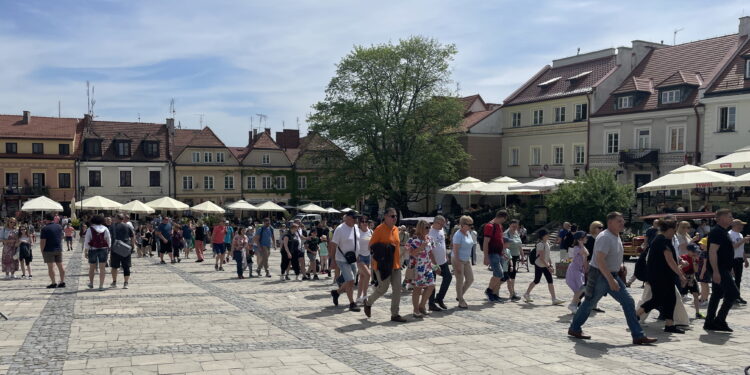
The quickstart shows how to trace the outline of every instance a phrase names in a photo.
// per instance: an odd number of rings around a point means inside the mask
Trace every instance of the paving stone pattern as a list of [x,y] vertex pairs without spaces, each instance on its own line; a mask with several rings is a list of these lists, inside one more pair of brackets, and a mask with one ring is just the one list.
[[[87,290],[86,261],[79,250],[64,253],[67,263],[67,289],[47,290],[46,267],[40,262],[31,263],[36,277],[32,280],[0,281],[0,309],[10,320],[0,322],[0,374],[171,374],[175,373],[252,374],[475,374],[602,374],[741,374],[744,367],[750,365],[750,309],[742,307],[731,310],[729,323],[736,331],[730,335],[704,332],[698,321],[686,335],[667,335],[661,331],[662,324],[651,317],[645,327],[646,334],[660,338],[658,346],[632,347],[621,308],[606,296],[599,305],[607,312],[591,316],[584,329],[595,338],[586,342],[569,339],[565,334],[572,316],[564,306],[551,306],[545,284],[534,289],[535,303],[488,303],[482,294],[491,274],[481,264],[474,267],[476,281],[466,297],[471,309],[458,310],[454,301],[447,301],[450,310],[418,320],[411,317],[411,296],[403,294],[400,313],[410,321],[404,324],[389,322],[389,293],[374,305],[372,319],[346,310],[347,298],[342,295],[340,307],[332,306],[329,291],[332,287],[330,278],[307,282],[281,281],[276,277],[237,280],[232,262],[221,272],[214,271],[212,260],[196,264],[189,258],[178,264],[159,265],[155,258],[135,258],[130,289]],[[562,279],[554,280],[559,298],[570,299],[572,294]],[[516,288],[521,293],[533,277],[533,273],[520,272]],[[272,252],[272,270],[278,269],[278,252]],[[636,286],[630,290],[637,301],[642,290]],[[456,293],[451,289],[447,299],[452,300]]]

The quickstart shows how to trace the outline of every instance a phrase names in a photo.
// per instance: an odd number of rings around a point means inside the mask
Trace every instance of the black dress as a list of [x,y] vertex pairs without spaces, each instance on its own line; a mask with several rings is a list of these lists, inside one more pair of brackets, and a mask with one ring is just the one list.
[[664,255],[665,250],[671,252],[670,256],[674,259],[675,255],[675,250],[672,244],[672,240],[667,238],[661,234],[658,234],[650,245],[647,261],[647,269],[648,279],[652,292],[652,298],[641,305],[646,312],[650,312],[653,308],[659,310],[665,319],[672,320],[676,303],[675,286],[675,280],[676,274],[669,266]]

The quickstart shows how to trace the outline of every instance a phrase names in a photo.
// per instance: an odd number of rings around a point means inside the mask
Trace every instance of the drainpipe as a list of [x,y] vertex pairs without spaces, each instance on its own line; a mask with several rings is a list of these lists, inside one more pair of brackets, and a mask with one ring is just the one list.
[[587,111],[590,113],[587,113],[587,132],[586,153],[586,157],[584,169],[586,173],[589,169],[590,148],[591,126],[590,114],[591,112],[591,93],[588,93],[586,97],[587,99]]
[[705,107],[704,103],[699,103],[693,106],[696,117],[696,139],[695,152],[694,165],[700,165],[700,148],[701,122],[700,117],[698,111],[698,107]]

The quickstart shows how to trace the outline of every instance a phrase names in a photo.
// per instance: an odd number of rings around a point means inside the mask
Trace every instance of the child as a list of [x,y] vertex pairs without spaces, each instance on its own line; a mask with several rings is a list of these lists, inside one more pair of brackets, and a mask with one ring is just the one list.
[[170,254],[171,262],[172,264],[181,262],[180,255],[181,250],[185,247],[185,241],[182,232],[181,228],[176,225],[173,227],[172,238],[172,254]]
[[[503,283],[504,283],[510,279],[510,273],[515,271],[512,260],[512,254],[510,248],[506,246],[506,247],[503,251],[503,255],[501,258],[501,267],[503,271],[503,276],[498,287],[499,291],[502,287]],[[501,297],[501,301],[505,301],[505,299]],[[512,298],[513,294],[509,297]],[[506,244],[509,242],[505,242]]]
[[75,229],[69,224],[67,224],[64,229],[64,234],[67,251],[72,251],[73,249],[73,245],[72,247],[74,232],[75,234]]
[[557,306],[565,302],[556,298],[552,275],[554,268],[551,262],[549,239],[549,233],[545,230],[540,230],[539,235],[541,239],[539,243],[536,246],[536,258],[534,263],[535,271],[535,275],[534,279],[529,285],[526,292],[523,297],[526,303],[534,302],[530,295],[530,294],[533,289],[541,280],[542,276],[544,276],[547,282],[552,304]]
[[700,285],[700,305],[708,305],[708,300],[710,287],[709,285],[712,281],[712,275],[710,271],[707,244],[707,237],[705,237],[698,242],[700,249],[698,263],[697,280]]
[[19,256],[20,266],[22,273],[22,279],[26,278],[26,273],[28,273],[28,278],[31,279],[32,277],[31,271],[30,264],[32,260],[32,248],[33,240],[31,236],[27,227],[23,226],[20,230],[19,235]]
[[575,315],[581,298],[585,290],[584,286],[585,280],[585,275],[588,270],[588,261],[587,263],[588,252],[585,246],[587,239],[586,233],[582,231],[578,231],[573,236],[574,243],[572,249],[569,249],[569,255],[573,258],[566,272],[566,282],[573,292],[574,296],[567,308]]
[[326,235],[322,235],[321,238],[321,242],[319,245],[319,253],[321,261],[321,273],[327,273],[330,278],[330,269],[328,265],[328,239]]
[[695,319],[705,319],[705,316],[700,313],[700,307],[698,283],[696,279],[696,274],[698,270],[699,258],[699,248],[694,244],[689,244],[687,247],[688,253],[681,256],[682,261],[682,270],[687,280],[686,286],[680,288],[680,295],[685,296],[688,292],[692,294],[695,311]]
[[317,265],[316,261],[320,243],[321,242],[317,236],[317,231],[311,231],[309,239],[305,242],[306,252],[307,257],[309,261],[308,269],[303,279],[304,280],[319,280],[317,273]]

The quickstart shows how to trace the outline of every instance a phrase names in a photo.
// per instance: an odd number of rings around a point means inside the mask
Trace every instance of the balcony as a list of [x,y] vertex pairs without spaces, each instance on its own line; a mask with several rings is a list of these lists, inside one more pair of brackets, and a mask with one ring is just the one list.
[[39,196],[43,195],[48,196],[49,194],[49,186],[31,187],[27,186],[23,187],[14,186],[4,187],[3,191],[5,195],[31,196]]
[[619,163],[622,165],[645,164],[650,164],[657,165],[659,161],[659,149],[639,149],[637,150],[632,150],[620,151],[619,156]]

